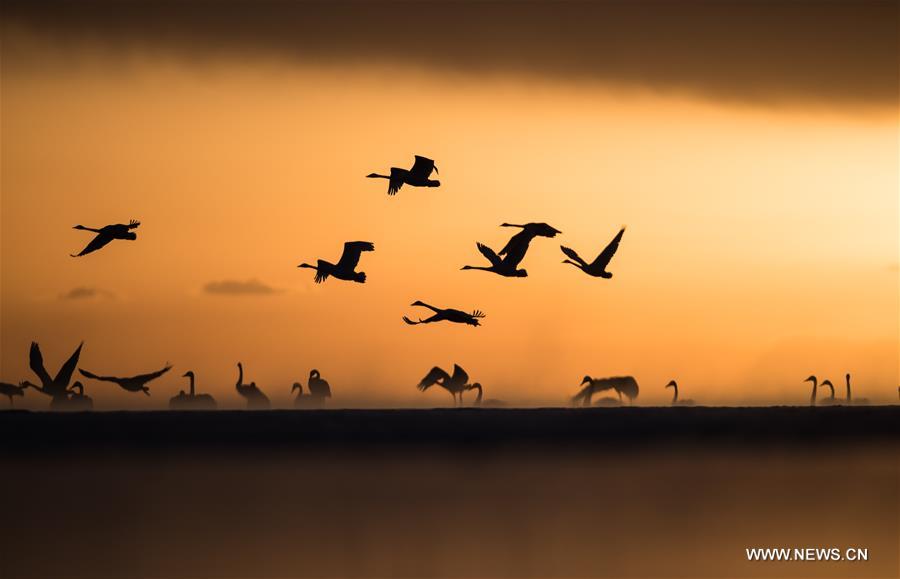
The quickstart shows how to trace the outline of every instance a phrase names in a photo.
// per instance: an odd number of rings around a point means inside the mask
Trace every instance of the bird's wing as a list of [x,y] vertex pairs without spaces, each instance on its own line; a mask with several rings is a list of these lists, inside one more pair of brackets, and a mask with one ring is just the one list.
[[477,241],[476,245],[479,251],[490,261],[492,265],[496,266],[500,264],[502,260],[491,248]]
[[116,382],[120,379],[110,376],[100,376],[92,373],[83,369],[79,368],[79,371],[84,377],[96,380],[103,381]]
[[534,233],[524,228],[523,230],[513,235],[507,243],[498,254],[502,256],[505,255],[515,247],[522,244],[524,242],[526,246],[534,236]]
[[560,248],[561,250],[566,256],[582,265],[583,266],[587,266],[587,263],[572,249],[561,245]]
[[139,221],[135,220],[130,220],[128,226],[126,227],[130,230],[138,227],[142,224]]
[[329,274],[326,270],[326,265],[331,266],[322,259],[317,260],[317,265],[316,274],[314,279],[315,283],[319,284],[324,282],[329,276]]
[[530,242],[535,235],[524,231],[513,236],[507,244],[502,253],[506,253],[503,260],[512,266],[517,266],[524,258],[530,246]]
[[442,369],[438,367],[433,367],[426,376],[422,379],[418,385],[418,389],[423,391],[442,380],[446,381],[450,379],[450,376]]
[[406,170],[398,168],[391,168],[391,172],[388,185],[388,195],[395,195],[400,190],[404,183],[404,177],[407,172]]
[[308,387],[311,394],[318,396],[330,397],[331,395],[330,385],[327,381],[323,379],[319,379],[314,382],[310,382]]
[[436,168],[433,160],[415,154],[415,162],[409,172],[411,176],[423,179],[427,179]]
[[343,253],[336,267],[339,269],[344,269],[348,271],[353,271],[358,264],[362,252],[367,251],[374,251],[374,244],[370,242],[360,241],[345,242]]
[[143,384],[158,378],[170,370],[173,366],[168,365],[162,369],[158,371],[153,372],[132,377],[128,380],[133,381],[141,382]]
[[83,344],[82,342],[60,369],[54,380],[55,383],[60,384],[67,385],[70,381],[78,362]]
[[39,346],[36,342],[32,342],[29,357],[30,366],[32,370],[39,378],[42,384],[47,384],[53,381],[44,368],[44,364],[41,352]]
[[457,364],[454,364],[454,370],[452,380],[455,383],[461,385],[467,384],[469,380],[469,377],[467,373],[462,367]]
[[74,257],[80,257],[100,249],[112,241],[114,238],[107,233],[99,233],[94,238],[80,253],[72,255]]
[[527,228],[533,233],[538,236],[550,237],[550,238],[554,237],[561,232],[555,228],[546,223],[532,223],[527,225]]
[[621,240],[625,231],[625,227],[623,227],[595,260],[592,266],[601,266],[605,269],[618,249]]

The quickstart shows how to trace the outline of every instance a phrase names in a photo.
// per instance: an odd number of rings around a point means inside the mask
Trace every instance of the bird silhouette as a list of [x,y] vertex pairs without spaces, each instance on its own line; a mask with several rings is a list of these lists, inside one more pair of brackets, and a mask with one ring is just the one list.
[[173,366],[168,365],[160,370],[155,372],[128,377],[100,376],[86,370],[79,368],[79,371],[84,377],[95,380],[115,383],[123,389],[130,392],[142,392],[148,396],[150,395],[149,388],[145,384],[167,373]]
[[835,390],[833,385],[830,380],[826,379],[818,387],[828,387],[830,391],[830,397],[824,398],[818,400],[817,405],[837,405],[841,402],[835,398]]
[[237,392],[247,400],[247,408],[256,410],[263,409],[267,409],[271,406],[269,398],[258,388],[255,382],[248,384],[243,384],[243,370],[242,363],[238,361],[237,365],[239,372],[239,376],[235,386]]
[[811,375],[806,379],[802,382],[812,382],[812,387],[810,399],[810,405],[813,406],[816,404],[817,392],[818,383],[816,375]]
[[614,390],[621,400],[623,394],[627,397],[630,404],[639,395],[639,388],[636,381],[633,377],[629,376],[602,378],[596,378],[586,375],[581,382],[583,388],[573,397],[572,401],[576,404],[581,401],[584,406],[590,406],[592,397],[595,393],[607,390]]
[[20,385],[0,382],[0,396],[8,396],[11,408],[14,408],[14,397],[17,396],[24,397],[24,392],[28,387],[24,384],[18,384]]
[[102,248],[115,239],[128,240],[134,240],[138,237],[131,230],[140,226],[140,222],[132,220],[127,225],[121,224],[108,225],[98,229],[90,228],[80,225],[73,226],[73,229],[89,231],[97,233],[93,240],[78,254],[71,254],[72,257],[80,257],[98,250]]
[[595,259],[592,263],[588,263],[577,254],[574,250],[564,246],[559,246],[562,251],[569,259],[564,260],[562,263],[572,264],[591,276],[609,279],[614,275],[610,272],[606,271],[606,268],[619,247],[619,244],[625,231],[625,227],[622,227],[618,233]]
[[496,399],[483,399],[483,386],[477,382],[466,386],[464,390],[477,390],[477,394],[472,406],[481,407],[493,407],[495,408],[508,406],[505,401]]
[[851,392],[850,375],[848,372],[845,376],[846,384],[846,401],[848,404],[859,405],[865,405],[869,404],[869,400],[865,398],[861,398],[853,399]]
[[419,390],[424,392],[432,386],[437,385],[448,391],[453,397],[454,405],[458,404],[462,405],[462,393],[469,387],[468,383],[469,377],[465,370],[455,363],[452,376],[439,367],[433,367],[429,372],[419,383],[417,387]]
[[409,325],[425,324],[444,321],[475,326],[480,326],[479,320],[484,318],[485,314],[479,310],[475,310],[472,314],[459,310],[438,308],[420,301],[415,301],[410,305],[424,307],[436,312],[431,317],[414,321],[405,316],[402,319]]
[[79,359],[83,344],[82,342],[62,366],[54,378],[51,378],[45,368],[41,351],[38,343],[32,342],[30,347],[29,358],[30,367],[40,380],[41,385],[38,386],[28,381],[23,381],[21,385],[31,387],[40,392],[51,397],[51,408],[58,406],[65,406],[69,396],[68,388]]
[[670,405],[677,406],[692,406],[696,403],[690,399],[685,399],[679,400],[679,394],[678,385],[675,380],[671,380],[666,386],[666,388],[671,387],[674,389],[674,395]]
[[185,393],[182,389],[177,396],[170,398],[169,407],[174,410],[213,410],[217,408],[217,403],[211,395],[207,394],[195,394],[195,376],[193,371],[188,371],[181,377],[187,377],[190,381],[189,393]]
[[358,241],[344,243],[343,253],[337,264],[332,263],[319,259],[316,266],[305,263],[299,264],[297,268],[308,268],[316,270],[315,283],[322,283],[330,276],[343,280],[365,283],[366,279],[366,273],[355,271],[360,259],[361,253],[365,251],[374,251],[374,244],[370,242]]
[[434,161],[416,154],[414,164],[410,170],[394,167],[390,169],[390,176],[374,173],[370,173],[366,178],[382,178],[388,180],[388,195],[392,196],[396,194],[404,184],[417,187],[440,187],[440,181],[428,179],[432,172],[439,173]]
[[322,378],[319,370],[313,369],[310,373],[308,383],[309,394],[303,394],[302,386],[299,382],[295,382],[292,387],[292,392],[299,391],[295,400],[295,407],[319,407],[323,405],[326,398],[330,398],[332,395],[329,383]]
[[491,265],[487,267],[466,265],[460,269],[464,270],[476,270],[489,271],[505,277],[527,277],[527,271],[518,267],[528,250],[532,239],[538,236],[547,237],[554,237],[561,232],[545,223],[529,223],[523,225],[504,223],[500,227],[517,227],[523,229],[511,238],[499,253],[494,252],[491,248],[479,242],[475,244],[479,251],[487,258]]
[[596,407],[618,407],[623,406],[622,401],[618,398],[610,397],[606,396],[594,401],[592,405]]
[[93,409],[93,402],[92,398],[84,394],[84,389],[83,385],[80,381],[76,381],[72,385],[69,390],[67,402],[63,403],[57,402],[57,406],[69,410],[89,410]]

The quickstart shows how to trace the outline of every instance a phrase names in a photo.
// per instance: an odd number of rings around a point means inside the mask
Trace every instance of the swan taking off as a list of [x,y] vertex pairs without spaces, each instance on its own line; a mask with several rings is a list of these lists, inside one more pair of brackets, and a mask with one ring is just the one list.
[[478,327],[480,324],[479,320],[484,318],[485,314],[479,310],[476,310],[470,314],[461,310],[451,309],[443,309],[432,306],[421,301],[416,301],[410,305],[425,307],[435,312],[433,315],[423,320],[414,321],[405,316],[402,318],[404,322],[410,325],[425,324],[443,321],[447,321],[455,323],[472,325]]
[[396,194],[404,184],[417,187],[440,187],[440,181],[429,179],[432,172],[439,173],[434,161],[423,156],[415,155],[414,164],[410,170],[394,167],[390,168],[390,176],[374,173],[370,173],[366,178],[382,178],[388,180],[388,195],[392,196]]
[[352,281],[365,284],[366,278],[365,272],[355,272],[362,252],[374,251],[374,243],[362,241],[353,241],[344,243],[343,253],[337,264],[332,263],[319,259],[316,266],[305,263],[299,264],[297,268],[308,268],[316,270],[315,283],[322,283],[330,276],[347,281]]
[[592,396],[599,392],[607,390],[614,390],[621,400],[623,394],[628,398],[630,404],[639,395],[639,387],[634,377],[628,376],[601,378],[596,378],[586,375],[583,379],[581,383],[584,387],[572,398],[572,402],[577,405],[579,401],[585,406],[590,406]]
[[[454,364],[454,370],[452,376],[439,367],[433,367],[417,386],[419,390],[424,392],[433,385],[437,385],[448,391],[453,397],[454,404],[462,404],[462,392],[470,388],[468,384],[469,376],[458,364]],[[458,403],[456,397],[459,396]]]
[[125,390],[131,392],[142,392],[148,396],[150,395],[149,389],[145,384],[167,373],[173,366],[167,365],[166,367],[156,372],[128,377],[100,376],[80,368],[79,371],[84,377],[100,381],[112,382],[118,385]]
[[51,397],[51,407],[58,404],[64,406],[69,397],[68,387],[79,359],[83,344],[82,342],[71,356],[63,365],[54,378],[51,378],[45,368],[40,348],[37,342],[32,342],[29,355],[30,368],[38,377],[41,383],[40,387],[27,381],[22,382],[22,386],[29,386]]
[[577,267],[589,275],[609,279],[614,275],[610,272],[606,271],[606,268],[615,254],[625,231],[625,227],[622,227],[618,233],[613,239],[595,259],[592,263],[588,263],[583,259],[573,250],[564,246],[559,246],[562,251],[568,258],[561,263],[567,263]]
[[481,243],[476,243],[477,248],[490,262],[491,266],[463,266],[461,270],[476,270],[489,271],[507,277],[527,277],[527,270],[517,268],[528,251],[531,240],[538,236],[553,238],[561,232],[545,223],[530,223],[522,225],[503,223],[500,227],[517,227],[523,229],[511,238],[499,253],[494,252],[491,248]]
[[696,403],[690,399],[685,399],[679,400],[679,394],[678,385],[675,380],[671,380],[666,386],[666,388],[672,387],[674,390],[674,394],[671,403],[674,406],[692,406]]
[[131,230],[140,226],[140,222],[132,220],[127,225],[121,224],[108,225],[98,229],[89,228],[81,225],[74,226],[73,229],[89,231],[97,233],[93,240],[78,254],[71,254],[72,257],[80,257],[100,249],[115,239],[126,240],[134,240],[138,237]]

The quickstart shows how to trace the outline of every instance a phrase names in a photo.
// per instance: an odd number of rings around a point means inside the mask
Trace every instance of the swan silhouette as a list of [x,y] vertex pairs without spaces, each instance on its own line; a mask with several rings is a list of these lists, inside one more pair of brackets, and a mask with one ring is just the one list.
[[839,405],[840,401],[835,398],[835,390],[833,385],[830,380],[826,379],[818,387],[828,387],[830,391],[830,397],[826,398],[820,399],[817,404],[820,405]]
[[41,351],[38,343],[32,342],[30,347],[29,358],[30,367],[42,384],[38,386],[28,381],[23,381],[20,385],[32,387],[40,392],[51,397],[51,409],[57,406],[64,407],[69,397],[68,387],[79,359],[83,344],[83,341],[60,369],[54,378],[51,378],[45,368]]
[[15,385],[17,384],[6,383],[0,382],[0,396],[6,396],[9,398],[10,408],[14,408],[14,397],[17,396],[24,397],[24,392],[27,388],[27,385],[23,384]]
[[[454,405],[462,405],[462,393],[469,387],[468,383],[469,377],[465,370],[455,363],[452,376],[439,367],[433,367],[429,372],[419,383],[417,387],[420,391],[425,391],[433,385],[437,385],[448,391],[453,397]],[[457,403],[457,395],[459,398]]]
[[528,250],[531,242],[536,236],[549,237],[555,237],[560,231],[545,223],[530,223],[522,225],[506,223],[502,223],[500,227],[517,227],[523,230],[514,235],[499,253],[495,253],[491,248],[479,242],[476,243],[476,247],[490,262],[491,266],[473,266],[469,265],[463,266],[461,270],[479,270],[492,272],[505,277],[527,277],[527,271],[518,267]]
[[848,372],[845,376],[846,384],[846,400],[848,404],[861,405],[865,405],[869,404],[869,400],[865,398],[861,398],[853,399],[851,393],[850,375]]
[[816,404],[817,393],[817,389],[818,385],[817,378],[815,375],[811,375],[802,382],[812,382],[812,389],[810,399],[810,405],[813,406]]
[[238,361],[237,365],[239,372],[239,376],[235,386],[237,393],[247,400],[247,409],[267,409],[271,406],[270,401],[266,395],[258,388],[255,382],[248,384],[243,384],[243,370],[242,363]]
[[174,410],[213,410],[217,408],[217,403],[211,395],[207,394],[195,394],[195,376],[193,371],[188,371],[181,377],[187,377],[190,381],[189,393],[185,393],[183,389],[175,396],[170,399],[169,407]]
[[494,408],[507,406],[506,401],[495,399],[489,399],[483,400],[483,386],[478,382],[466,386],[464,390],[477,390],[477,394],[472,406],[481,407],[494,407]]
[[353,281],[359,283],[366,283],[366,273],[355,271],[360,259],[361,253],[365,251],[374,251],[374,243],[362,241],[353,241],[344,243],[343,254],[336,265],[320,259],[315,266],[305,263],[299,264],[297,268],[308,268],[316,270],[315,283],[322,283],[330,276],[347,281]]
[[393,196],[401,189],[404,184],[417,187],[440,187],[440,181],[428,179],[432,172],[439,173],[434,161],[416,154],[414,164],[410,170],[394,167],[390,168],[390,176],[374,173],[370,173],[366,178],[382,178],[388,180],[388,195]]
[[405,316],[402,319],[409,325],[425,324],[444,321],[475,326],[480,326],[479,320],[484,318],[485,314],[479,310],[475,310],[472,314],[454,309],[442,309],[425,303],[421,301],[415,301],[410,305],[424,307],[436,312],[431,317],[414,321]]
[[672,387],[674,390],[674,394],[670,405],[677,406],[692,406],[696,403],[690,399],[685,399],[679,400],[679,394],[678,385],[675,380],[671,380],[666,386],[666,388]]
[[619,247],[619,244],[625,231],[625,227],[622,227],[616,236],[592,262],[588,263],[577,254],[574,250],[564,246],[559,246],[562,251],[569,259],[564,260],[562,263],[574,265],[589,275],[609,279],[614,275],[610,272],[606,271],[606,268]]
[[84,389],[83,385],[80,381],[76,381],[71,386],[69,390],[68,400],[64,405],[65,409],[72,410],[89,410],[93,409],[93,402],[92,398],[84,394]]
[[89,231],[97,233],[93,240],[78,254],[71,254],[72,257],[80,257],[98,250],[102,248],[112,241],[117,239],[124,240],[134,240],[138,237],[131,230],[140,226],[140,222],[132,220],[127,225],[121,224],[108,225],[98,229],[90,228],[80,225],[73,226],[73,229]]
[[572,402],[577,405],[580,401],[584,406],[590,406],[592,397],[595,393],[607,390],[614,390],[621,401],[623,394],[628,398],[630,404],[639,395],[639,387],[634,377],[628,376],[601,378],[596,378],[586,375],[581,382],[583,388],[572,398]]
[[102,381],[115,383],[123,389],[130,392],[142,392],[149,397],[149,388],[145,384],[167,373],[173,366],[168,365],[159,371],[150,373],[128,377],[100,376],[86,370],[79,368],[79,372],[86,378]]
[[313,369],[310,373],[308,381],[308,394],[303,393],[302,386],[299,382],[295,382],[292,387],[292,392],[299,391],[295,400],[295,406],[300,407],[318,407],[323,405],[326,398],[330,398],[332,395],[329,383],[321,377],[320,373],[317,369]]

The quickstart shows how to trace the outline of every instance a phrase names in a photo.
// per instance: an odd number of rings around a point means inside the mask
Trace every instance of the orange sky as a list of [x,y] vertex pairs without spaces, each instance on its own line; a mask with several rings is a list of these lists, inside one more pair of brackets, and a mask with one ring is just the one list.
[[[150,371],[171,360],[176,370],[151,385],[151,400],[102,384],[86,383],[100,409],[140,404],[160,407],[186,383],[179,375],[194,369],[200,389],[217,395],[225,407],[242,405],[233,389],[237,360],[276,403],[288,403],[290,384],[316,366],[333,385],[336,405],[449,403],[444,392],[417,393],[414,386],[431,366],[459,363],[495,397],[521,403],[565,403],[584,375],[634,374],[641,386],[643,405],[667,402],[666,381],[676,378],[684,396],[706,403],[805,403],[809,389],[800,381],[812,372],[840,383],[847,370],[854,375],[856,396],[895,401],[900,351],[897,110],[851,105],[767,105],[716,100],[684,90],[648,91],[597,82],[425,71],[407,66],[302,65],[264,58],[225,59],[193,64],[147,50],[110,60],[85,49],[74,66],[2,69],[2,247],[0,380],[34,379],[26,365],[29,342],[38,340],[52,374],[81,339],[86,342],[80,366],[101,373],[127,375]],[[500,249],[513,231],[497,226],[502,222],[546,221],[564,232],[556,239],[537,238],[523,263],[530,277],[514,280],[458,268],[481,261],[475,241]],[[364,285],[331,280],[318,287],[299,262],[338,258],[345,240],[373,240],[377,250],[360,261],[370,280]],[[415,153],[437,159],[441,189],[403,189],[395,199],[385,195],[385,182],[363,179],[367,173],[410,164]],[[629,226],[607,282],[561,264],[560,242],[593,257],[624,223]],[[425,314],[408,306],[414,300],[488,313],[481,328],[446,325],[407,327],[400,316]],[[141,219],[136,242],[119,241],[83,259],[69,258],[90,240],[72,225],[98,226]],[[274,291],[265,294],[211,295],[206,283],[257,280]],[[95,296],[75,300],[61,297],[76,288],[94,288]],[[23,405],[44,408],[49,399],[30,391]]]

